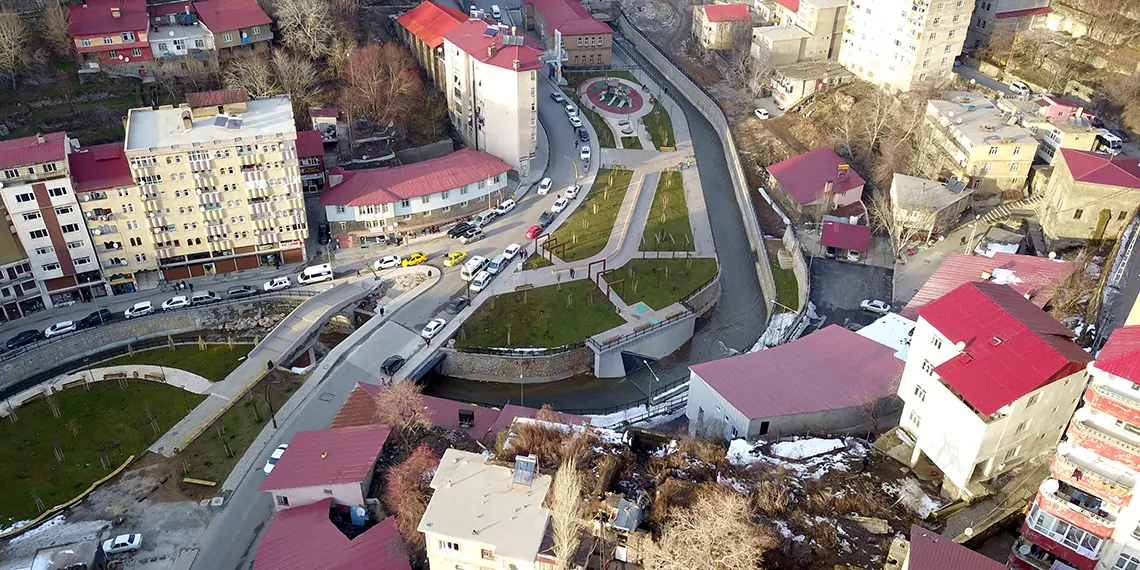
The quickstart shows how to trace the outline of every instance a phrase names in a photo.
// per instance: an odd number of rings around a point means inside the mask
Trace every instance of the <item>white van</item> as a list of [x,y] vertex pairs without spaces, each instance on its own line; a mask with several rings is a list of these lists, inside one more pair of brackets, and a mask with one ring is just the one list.
[[1123,140],[1106,129],[1101,129],[1097,135],[1097,151],[1117,155],[1121,153],[1123,149]]
[[478,293],[485,289],[489,284],[493,276],[488,271],[484,270],[479,272],[471,283],[470,290],[472,294]]
[[493,221],[498,214],[496,209],[489,209],[473,217],[470,223],[473,227],[481,228]]
[[305,268],[298,276],[298,283],[303,285],[317,283],[332,280],[333,276],[331,265],[326,263]]
[[475,276],[487,263],[486,257],[478,256],[473,256],[464,264],[461,270],[461,278],[465,281],[471,281]]
[[493,17],[497,20],[501,21],[502,14],[500,9],[498,5],[492,5],[491,10]]
[[488,272],[492,275],[496,275],[506,267],[508,262],[506,258],[502,253],[491,260],[491,262],[487,265],[486,270]]

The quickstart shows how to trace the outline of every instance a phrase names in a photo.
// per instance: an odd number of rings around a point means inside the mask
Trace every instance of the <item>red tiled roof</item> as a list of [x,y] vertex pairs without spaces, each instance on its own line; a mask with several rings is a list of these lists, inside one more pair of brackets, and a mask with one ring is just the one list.
[[1140,159],[1122,154],[1114,155],[1062,148],[1061,152],[1070,172],[1076,181],[1129,188],[1140,189]]
[[425,1],[397,18],[397,22],[433,50],[443,44],[443,35],[459,24],[468,20],[469,16],[460,10],[429,1]]
[[339,109],[334,107],[332,108],[311,108],[309,111],[310,118],[337,118],[339,115]]
[[192,108],[199,108],[217,106],[238,103],[248,101],[248,92],[244,89],[235,89],[231,90],[220,90],[188,93],[186,96],[187,104]]
[[821,239],[822,245],[863,252],[868,252],[870,248],[871,230],[868,226],[828,221],[823,224]]
[[183,2],[176,2],[158,5],[148,6],[147,11],[151,17],[162,16],[181,13],[189,8],[191,13],[194,13],[193,3],[188,1]]
[[918,570],[1004,570],[1006,566],[934,532],[917,525],[912,525],[910,540],[908,567]]
[[68,155],[69,169],[75,191],[82,192],[100,190],[126,186],[134,186],[135,182],[125,155],[123,143],[107,143],[83,148]]
[[895,393],[905,364],[894,356],[896,350],[834,324],[797,340],[769,349],[690,366],[690,370],[748,418],[768,418],[849,408],[869,403]]
[[495,156],[468,148],[431,160],[395,167],[345,171],[342,183],[324,190],[320,202],[321,206],[334,205],[356,206],[394,203],[404,199],[423,196],[461,187],[507,172],[511,167]]
[[267,491],[346,483],[358,483],[364,481],[370,473],[391,430],[390,426],[362,426],[303,431],[297,432],[289,443],[289,447],[259,488]]
[[329,427],[334,428],[353,427],[375,425],[375,395],[380,388],[377,384],[359,383],[350,392],[348,396],[337,412]]
[[[145,0],[89,0],[85,3],[69,7],[70,20],[69,31],[73,37],[82,37],[115,34],[128,31],[145,32],[149,25]],[[113,18],[111,8],[119,8],[120,18]],[[120,46],[105,46],[110,50]]]
[[63,131],[44,135],[45,143],[39,143],[37,137],[33,136],[10,140],[0,141],[0,168],[7,168],[61,161],[67,157],[66,140],[66,135]]
[[1120,327],[1113,331],[1108,340],[1097,355],[1095,365],[1099,369],[1114,375],[1140,384],[1140,325]]
[[820,198],[827,183],[831,181],[833,193],[838,194],[862,186],[866,183],[854,169],[839,170],[838,166],[847,165],[845,161],[831,149],[825,146],[788,159],[768,167],[768,171],[781,187],[801,205],[806,205]]
[[564,36],[609,34],[614,32],[608,25],[593,18],[578,0],[525,0],[527,4],[533,5],[546,22],[546,32],[552,36],[555,29],[559,29]]
[[298,131],[296,142],[298,158],[319,157],[324,157],[324,147],[323,140],[319,132],[312,130],[306,131]]
[[1071,340],[1075,335],[1044,311],[1007,285],[985,282],[963,284],[917,312],[953,344],[965,342],[963,353],[935,367],[935,372],[968,403],[984,415],[990,415],[1021,397],[1054,381],[1080,371],[1092,358]]
[[396,526],[394,517],[389,517],[350,540],[330,520],[331,497],[312,504],[285,509],[275,513],[258,545],[252,570],[352,570],[363,568],[382,570],[411,570],[407,552]]
[[273,22],[255,0],[207,0],[194,3],[194,8],[200,20],[210,31],[215,33],[271,24]]
[[710,22],[727,22],[738,21],[751,22],[751,13],[747,4],[711,4],[703,6],[706,19]]
[[798,13],[799,4],[799,0],[776,0],[779,5],[794,13]]
[[1049,6],[1020,10],[998,13],[995,16],[996,19],[1002,19],[1015,18],[1039,15],[1048,14],[1053,12],[1053,8]]
[[[1047,258],[1004,253],[997,253],[991,258],[983,256],[973,256],[951,252],[915,295],[900,312],[901,316],[913,320],[917,318],[919,309],[965,283],[983,281],[982,272],[989,273],[1023,295],[1030,294],[1030,301],[1040,308],[1052,299],[1056,283],[1068,276],[1074,269],[1072,262],[1051,260]],[[1004,270],[995,275],[995,270]],[[1004,272],[1012,272],[1011,276]]]
[[[543,68],[539,59],[543,51],[536,41],[529,37],[524,36],[523,45],[503,46],[502,39],[505,34],[509,35],[510,27],[503,26],[479,20],[467,20],[444,34],[445,38],[473,58],[487,64],[506,69],[515,69],[514,61],[518,61],[517,72]],[[489,53],[489,47],[494,47],[493,53]]]

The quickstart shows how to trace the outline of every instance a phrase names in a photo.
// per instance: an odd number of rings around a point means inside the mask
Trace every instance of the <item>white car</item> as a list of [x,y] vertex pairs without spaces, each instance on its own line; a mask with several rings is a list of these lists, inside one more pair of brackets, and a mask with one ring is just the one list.
[[512,243],[504,249],[503,254],[506,259],[510,260],[515,258],[519,253],[521,249],[520,245],[516,243]]
[[516,204],[515,200],[511,199],[507,199],[497,206],[495,209],[498,216],[501,216],[512,211],[516,208]]
[[446,326],[447,322],[445,319],[439,318],[435,318],[430,321],[427,324],[421,332],[421,336],[426,339],[432,339]]
[[66,333],[72,332],[77,329],[77,324],[74,322],[69,320],[67,321],[63,321],[52,325],[45,329],[44,336],[48,338]]
[[756,108],[754,112],[757,117],[762,120],[770,119],[770,114],[766,109],[760,108]]
[[267,461],[263,468],[263,472],[267,475],[271,473],[277,463],[288,448],[288,444],[281,444],[276,448]]
[[860,305],[863,310],[879,314],[884,315],[890,312],[891,306],[883,301],[879,300],[863,300]]
[[400,266],[400,257],[396,255],[389,255],[381,258],[374,262],[373,265],[374,269],[379,270],[394,268]]
[[566,103],[564,106],[565,111],[568,117],[573,117],[578,115],[578,110],[574,106],[574,105],[570,103]]
[[285,289],[291,287],[291,279],[287,276],[280,276],[282,277],[277,277],[266,282],[263,286],[263,291],[276,291]]
[[569,122],[571,126],[577,129],[583,126],[582,122],[580,118],[576,116],[569,117]]
[[105,554],[110,555],[140,550],[142,541],[142,534],[125,534],[116,536],[103,542],[102,547]]
[[153,314],[154,309],[152,303],[149,301],[145,301],[136,304],[129,308],[124,313],[124,319],[130,319],[136,317]]
[[556,214],[560,213],[567,207],[569,203],[569,199],[563,197],[559,197],[554,203],[551,208],[551,211]]
[[552,180],[548,177],[542,179],[539,184],[537,191],[538,195],[546,195],[552,187]]
[[564,196],[568,199],[576,199],[578,196],[581,189],[581,185],[573,185],[566,188],[564,192]]
[[589,146],[583,146],[580,151],[580,156],[581,160],[585,161],[589,161],[591,157],[591,151]]
[[1025,82],[1016,80],[1010,83],[1008,87],[1011,92],[1022,97],[1030,97],[1032,94],[1032,90]]
[[550,94],[551,99],[557,103],[562,104],[566,101],[562,93],[554,92]]
[[191,303],[190,298],[181,294],[180,296],[176,296],[162,303],[161,307],[163,311],[171,310],[189,307]]
[[488,271],[484,270],[479,272],[471,282],[469,288],[470,292],[474,294],[478,293],[485,289],[490,283],[492,276]]

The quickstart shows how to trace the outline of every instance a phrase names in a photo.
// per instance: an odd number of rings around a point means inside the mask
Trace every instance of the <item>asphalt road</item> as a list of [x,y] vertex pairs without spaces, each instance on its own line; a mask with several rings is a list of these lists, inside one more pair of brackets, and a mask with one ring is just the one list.
[[964,66],[954,67],[954,73],[968,80],[972,80],[980,85],[996,91],[1004,93],[1008,97],[1016,97],[1017,95],[1013,93],[1008,89],[1008,85],[995,78],[986,75],[975,69]]

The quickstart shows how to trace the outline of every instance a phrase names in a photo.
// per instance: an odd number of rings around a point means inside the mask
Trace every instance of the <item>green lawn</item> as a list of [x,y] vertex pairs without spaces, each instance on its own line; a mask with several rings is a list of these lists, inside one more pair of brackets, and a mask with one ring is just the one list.
[[667,112],[661,104],[654,104],[653,109],[641,118],[647,129],[649,136],[657,148],[666,147],[676,147],[676,142],[673,127]]
[[694,251],[693,238],[681,175],[679,171],[663,171],[660,176],[643,236],[643,240],[640,249],[644,251]]
[[524,263],[524,270],[528,270],[539,269],[553,266],[553,264],[544,257],[541,257],[537,252],[531,255]]
[[567,220],[553,233],[553,237],[566,244],[565,251],[558,256],[565,261],[577,261],[589,258],[601,252],[607,243],[614,228],[618,213],[632,179],[633,170],[622,170],[600,169],[583,203],[578,206]]
[[788,308],[795,310],[799,310],[798,291],[798,284],[793,271],[790,269],[781,269],[775,260],[775,256],[771,256],[771,265],[777,289],[777,300],[780,305],[776,305],[773,309],[774,313],[778,313],[789,312]]
[[[188,393],[178,388],[146,380],[128,380],[126,391],[121,389],[117,381],[103,381],[92,383],[90,391],[78,386],[53,396],[60,412],[60,418],[54,417],[48,402],[41,399],[17,409],[18,422],[0,421],[0,479],[6,483],[0,487],[0,528],[9,522],[33,518],[40,513],[32,496],[33,488],[47,508],[64,503],[88,488],[94,482],[102,478],[131,455],[139,455],[186,414],[188,402],[191,409],[203,400],[204,396]],[[63,462],[58,462],[52,450],[56,442],[63,453]],[[112,467],[106,470],[98,458],[105,455]],[[147,417],[147,409],[157,425],[156,433]]]
[[607,278],[607,282],[624,281],[625,292],[620,296],[627,304],[632,305],[640,301],[654,309],[659,310],[681,300],[709,281],[717,273],[717,261],[711,258],[663,258],[661,259],[634,259],[614,272],[612,277]]
[[621,140],[624,149],[634,149],[639,150],[643,149],[639,137],[633,136],[623,136]]
[[507,293],[488,300],[466,321],[457,337],[458,347],[529,347],[552,348],[583,341],[593,335],[620,325],[624,321],[616,312],[615,308],[589,279],[562,283],[560,293],[557,285]]
[[97,367],[139,364],[156,365],[160,359],[162,365],[183,370],[197,374],[211,381],[223,381],[228,373],[234,370],[253,348],[252,344],[235,344],[232,350],[226,345],[207,345],[205,351],[200,350],[198,345],[179,345],[173,350],[158,348],[136,353],[132,356],[125,356],[99,363]]

